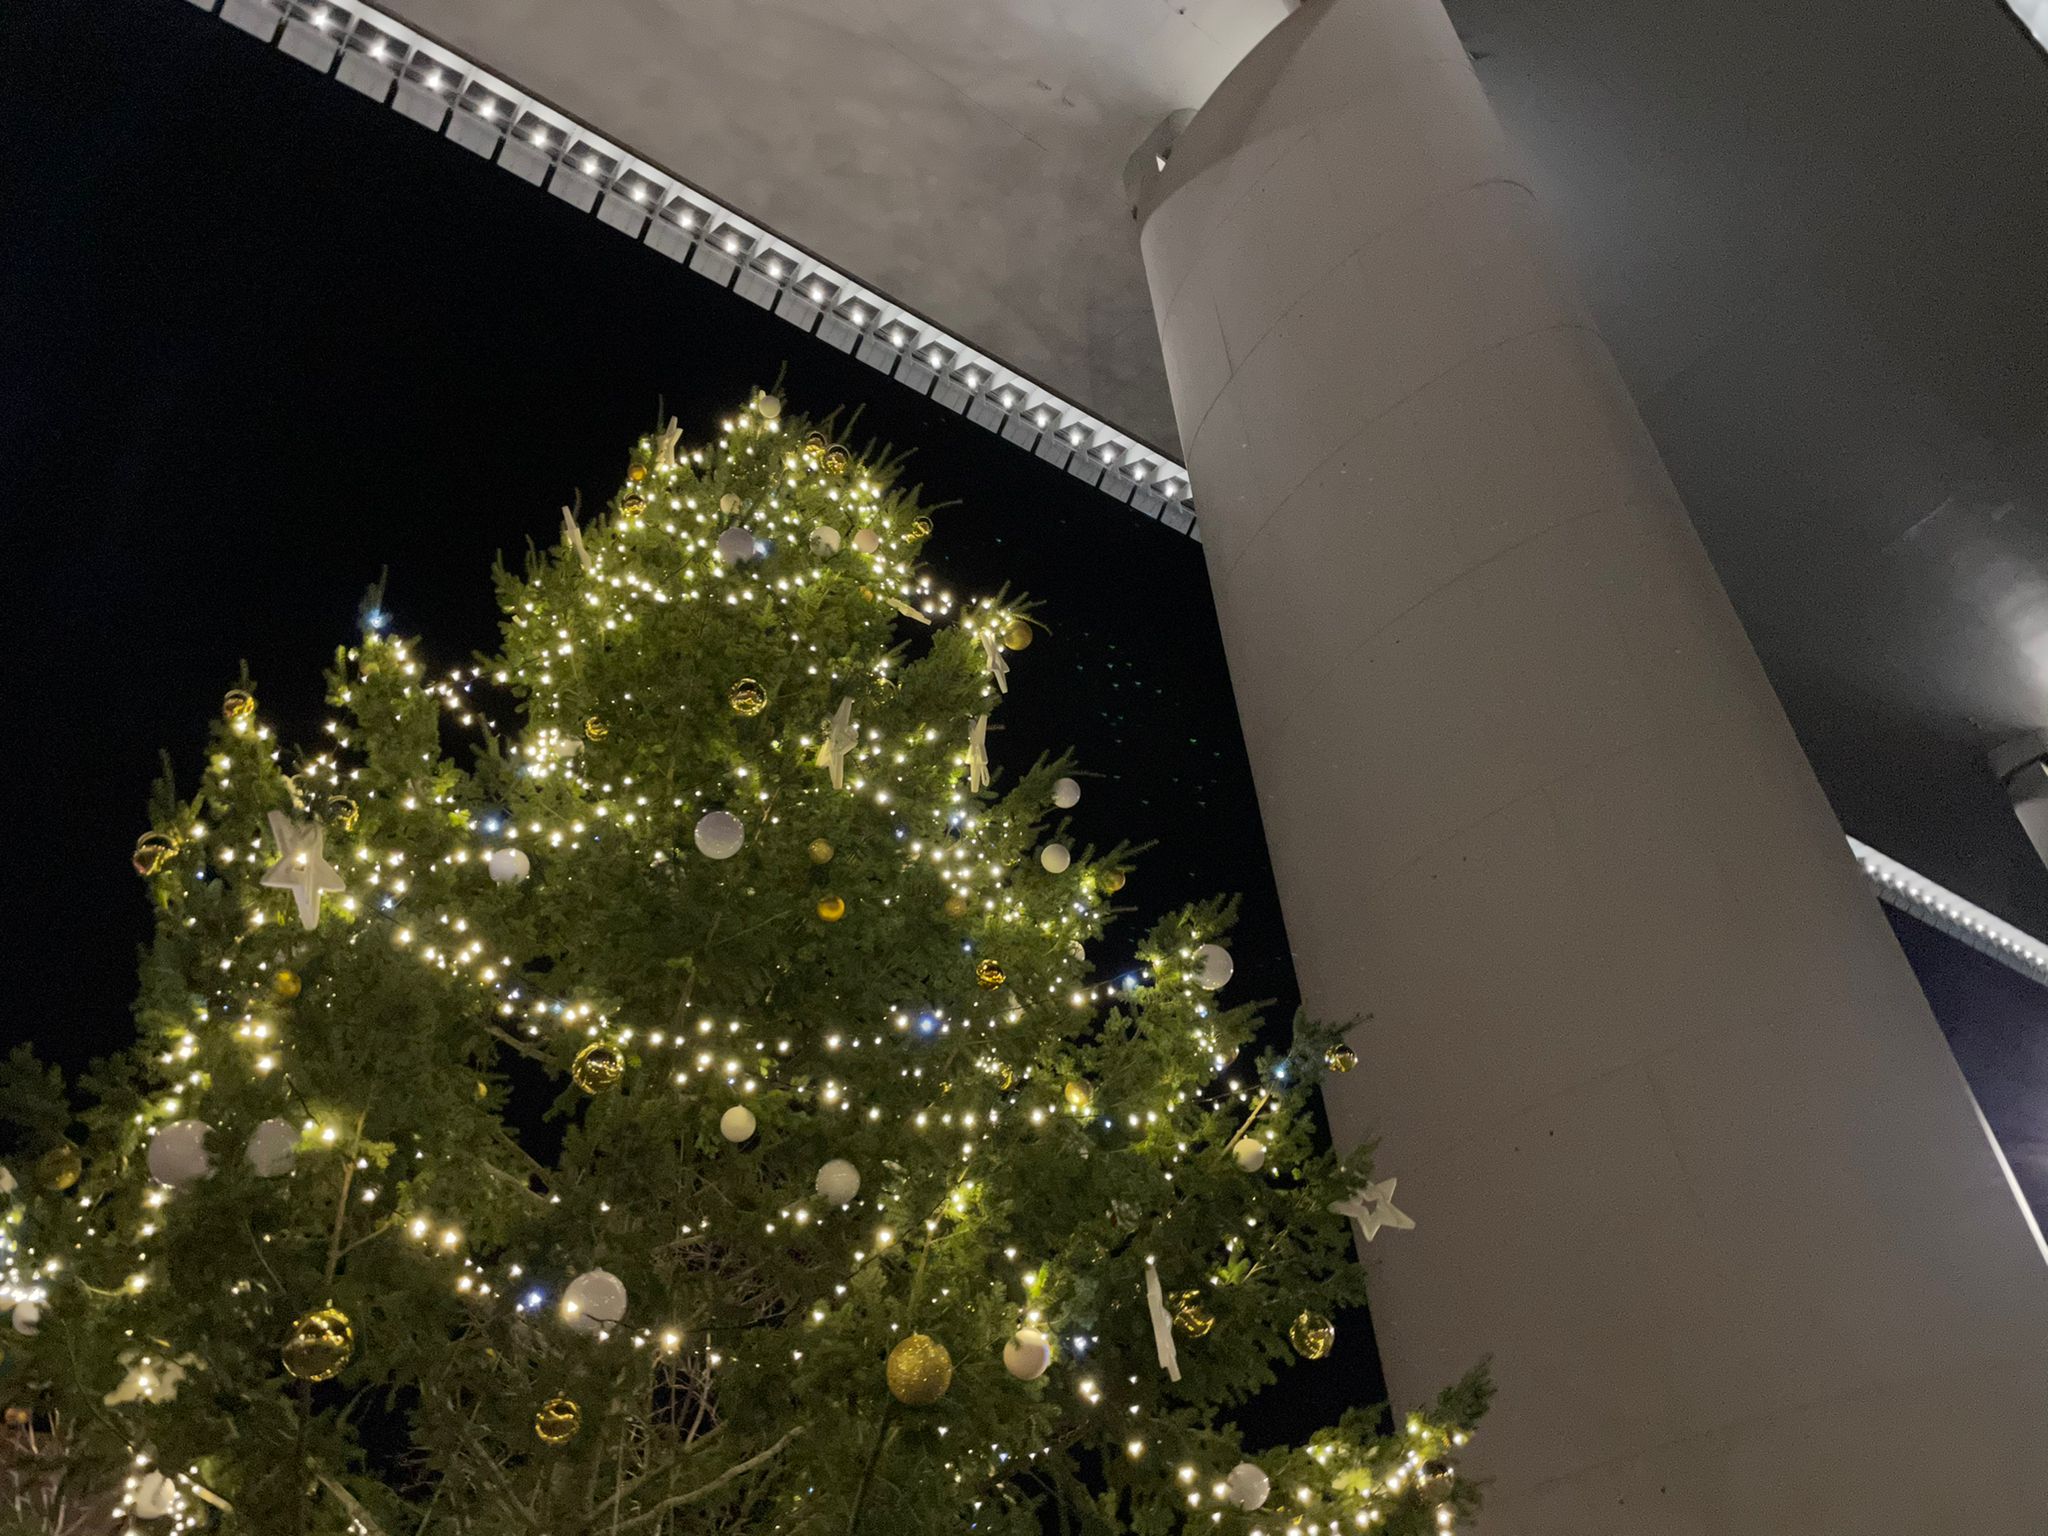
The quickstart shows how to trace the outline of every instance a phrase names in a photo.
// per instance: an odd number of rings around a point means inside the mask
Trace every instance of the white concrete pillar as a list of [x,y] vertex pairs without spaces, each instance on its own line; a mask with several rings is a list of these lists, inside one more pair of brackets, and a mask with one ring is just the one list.
[[1482,1531],[1528,1536],[2036,1536],[2048,1530],[2048,1269],[1955,1066],[1679,504],[1608,355],[1550,254],[1541,218],[1438,0],[1312,0],[1258,47],[1195,117],[1142,208],[1142,241],[1239,705],[1306,1003],[1321,1016],[1376,1015],[1354,1037],[1364,1069],[1333,1084],[1330,1111],[1344,1143],[1372,1133],[1418,1230],[1381,1235],[1374,1311],[1393,1392],[1413,1402],[1492,1351],[1502,1393],[1472,1466],[1498,1479]]

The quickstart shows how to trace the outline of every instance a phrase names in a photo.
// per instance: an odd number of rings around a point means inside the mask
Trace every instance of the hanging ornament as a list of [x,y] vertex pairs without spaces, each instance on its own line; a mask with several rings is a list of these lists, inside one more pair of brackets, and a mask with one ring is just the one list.
[[764,394],[759,397],[754,406],[756,412],[765,422],[778,420],[782,412],[782,403],[776,395]]
[[767,691],[760,682],[750,677],[743,677],[732,684],[728,691],[728,702],[733,712],[744,718],[750,718],[760,715],[767,706],[768,698]]
[[1393,1205],[1393,1196],[1399,1180],[1390,1178],[1376,1183],[1368,1183],[1347,1199],[1329,1203],[1327,1209],[1351,1220],[1363,1241],[1372,1242],[1383,1227],[1411,1231],[1415,1226],[1414,1220]]
[[927,516],[919,515],[914,517],[905,534],[906,541],[915,541],[927,538],[932,534],[934,527],[932,520]]
[[1001,641],[1006,648],[1013,651],[1020,651],[1029,647],[1034,639],[1033,627],[1023,618],[1014,618],[1002,630]]
[[842,546],[842,539],[838,530],[829,525],[821,524],[813,528],[809,536],[809,542],[814,553],[827,557],[838,554]]
[[335,1307],[327,1306],[307,1313],[295,1322],[281,1350],[282,1364],[294,1379],[315,1383],[331,1379],[342,1371],[352,1357],[355,1344],[352,1325],[347,1315]]
[[586,741],[596,743],[604,740],[610,735],[610,727],[598,714],[594,713],[585,717],[581,727],[582,734]]
[[840,790],[844,788],[844,764],[847,756],[858,744],[858,724],[852,717],[853,705],[852,697],[843,697],[832,717],[821,722],[822,741],[817,758],[817,765],[828,769],[833,789]]
[[1250,1136],[1245,1136],[1238,1139],[1231,1149],[1236,1164],[1243,1172],[1256,1173],[1262,1169],[1266,1158],[1267,1149],[1262,1141]]
[[571,1442],[581,1430],[582,1418],[580,1405],[565,1396],[554,1396],[547,1401],[535,1412],[534,1431],[539,1441],[552,1448],[558,1448]]
[[336,795],[326,799],[323,809],[323,818],[329,824],[344,832],[352,832],[360,820],[360,805],[348,796]]
[[1000,645],[998,635],[991,629],[984,628],[976,632],[991,678],[1000,693],[1006,694],[1009,664]]
[[1203,1339],[1214,1329],[1215,1316],[1204,1302],[1199,1291],[1186,1290],[1174,1294],[1173,1300],[1173,1324],[1191,1339]]
[[755,1115],[743,1105],[735,1105],[724,1111],[719,1123],[720,1135],[730,1143],[741,1145],[752,1139],[756,1133],[758,1124]]
[[726,529],[719,535],[715,547],[717,556],[722,563],[728,566],[737,566],[752,560],[759,552],[755,535],[748,529],[735,525]]
[[637,463],[630,465],[626,473],[628,481],[638,485],[646,479],[647,471],[645,467]]
[[40,1305],[32,1300],[23,1300],[16,1303],[10,1313],[10,1324],[15,1332],[25,1337],[33,1337],[38,1333],[42,1309]]
[[486,858],[486,867],[491,879],[498,884],[517,884],[527,880],[531,871],[530,857],[521,849],[514,847],[499,847],[491,851]]
[[1333,1347],[1335,1338],[1335,1327],[1327,1317],[1305,1310],[1294,1319],[1289,1329],[1289,1339],[1296,1351],[1306,1359],[1313,1361],[1322,1359],[1328,1355]]
[[678,465],[676,450],[681,436],[681,430],[675,417],[671,417],[665,428],[656,435],[654,442],[653,466],[658,470],[667,471],[675,469]]
[[817,916],[822,920],[829,923],[836,923],[845,916],[847,909],[845,901],[836,895],[828,895],[821,898],[816,905]]
[[281,1176],[293,1171],[299,1134],[296,1128],[282,1118],[269,1118],[259,1123],[252,1132],[245,1146],[245,1160],[256,1176],[267,1179]]
[[885,1371],[888,1388],[898,1401],[910,1407],[930,1406],[944,1396],[952,1382],[952,1361],[944,1346],[920,1332],[903,1339],[888,1353]]
[[150,1176],[160,1183],[176,1187],[196,1181],[212,1173],[212,1164],[205,1145],[211,1127],[201,1120],[187,1118],[162,1126],[153,1133],[146,1155],[146,1162]]
[[729,492],[721,495],[719,505],[721,513],[729,517],[738,513],[741,507],[741,500],[738,495]]
[[1228,982],[1234,973],[1234,962],[1228,951],[1220,946],[1212,943],[1199,946],[1194,955],[1193,978],[1198,986],[1207,991],[1216,991]]
[[969,793],[977,793],[988,787],[991,781],[986,746],[986,737],[990,716],[985,713],[975,717],[970,727],[968,749]]
[[1007,977],[1003,966],[991,956],[979,961],[974,969],[978,986],[983,990],[992,991],[1004,986]]
[[1048,1369],[1052,1353],[1048,1336],[1038,1329],[1021,1326],[1004,1346],[1003,1363],[1009,1374],[1021,1381],[1037,1380]]
[[138,1519],[154,1520],[168,1517],[175,1513],[182,1500],[174,1481],[159,1470],[151,1469],[132,1479],[125,1492],[126,1514]]
[[243,721],[254,715],[256,702],[252,695],[244,689],[229,690],[224,696],[221,707],[223,718],[230,722]]
[[82,1158],[77,1147],[67,1141],[54,1146],[39,1157],[35,1166],[35,1178],[45,1188],[54,1192],[65,1192],[77,1184],[83,1172]]
[[563,1320],[575,1331],[588,1335],[594,1335],[621,1323],[627,1311],[628,1299],[626,1287],[616,1276],[602,1268],[577,1275],[564,1290],[559,1310]]
[[739,852],[744,842],[744,826],[738,817],[724,810],[708,812],[697,821],[693,834],[696,848],[707,857],[716,860],[726,860]]
[[1173,1324],[1165,1305],[1162,1284],[1154,1262],[1148,1257],[1145,1268],[1144,1291],[1159,1366],[1167,1372],[1170,1380],[1176,1382],[1180,1380],[1176,1345],[1173,1335]]
[[132,866],[138,875],[149,877],[161,872],[178,851],[179,843],[175,836],[151,830],[138,837],[131,859]]
[[595,566],[589,554],[574,512],[568,505],[561,507],[563,530],[563,541],[574,554],[581,568],[587,572]]
[[1041,866],[1048,872],[1057,875],[1065,872],[1071,864],[1071,853],[1063,843],[1053,842],[1043,848],[1040,855]]
[[827,440],[821,432],[813,431],[806,435],[802,445],[803,452],[807,458],[817,459],[822,457],[827,447]]
[[845,1207],[857,1196],[861,1182],[859,1170],[852,1162],[844,1159],[833,1159],[822,1165],[816,1176],[814,1187],[817,1193],[833,1205]]
[[871,527],[863,527],[855,532],[852,538],[852,543],[855,550],[862,555],[873,555],[879,549],[881,541],[879,533]]
[[1077,805],[1081,795],[1081,788],[1077,781],[1070,777],[1061,777],[1055,781],[1052,790],[1052,799],[1055,806],[1061,809],[1070,809]]
[[317,926],[322,894],[343,894],[346,885],[324,856],[325,827],[319,823],[295,824],[282,811],[269,811],[268,822],[279,857],[260,879],[261,886],[291,892],[303,928],[310,931]]
[[302,981],[295,971],[286,968],[282,968],[273,975],[271,982],[271,990],[276,997],[283,1000],[290,1000],[300,996],[302,989]]
[[826,450],[822,458],[823,467],[830,473],[843,474],[850,468],[851,460],[849,452],[841,445],[834,444]]
[[1256,1511],[1263,1506],[1270,1494],[1271,1488],[1269,1477],[1255,1464],[1244,1462],[1236,1465],[1224,1479],[1226,1497],[1234,1507],[1247,1512]]
[[958,920],[967,917],[972,909],[969,898],[957,892],[948,896],[942,906],[946,917]]
[[571,1076],[576,1085],[586,1093],[594,1096],[615,1087],[623,1078],[626,1068],[625,1058],[616,1046],[604,1041],[592,1041],[580,1050],[572,1063]]
[[627,517],[637,517],[645,513],[647,504],[644,497],[636,493],[629,493],[620,500],[620,512]]
[[1358,1065],[1358,1057],[1354,1049],[1347,1043],[1340,1041],[1327,1049],[1324,1055],[1325,1066],[1332,1072],[1337,1074],[1348,1073]]
[[1085,1114],[1092,1106],[1092,1089],[1086,1082],[1074,1080],[1065,1084],[1062,1091],[1064,1101],[1069,1109],[1077,1114]]
[[1124,886],[1127,878],[1124,871],[1111,869],[1097,871],[1096,883],[1099,890],[1106,895],[1116,895]]
[[821,865],[831,862],[835,853],[833,845],[823,837],[812,840],[808,846],[808,855],[812,863]]

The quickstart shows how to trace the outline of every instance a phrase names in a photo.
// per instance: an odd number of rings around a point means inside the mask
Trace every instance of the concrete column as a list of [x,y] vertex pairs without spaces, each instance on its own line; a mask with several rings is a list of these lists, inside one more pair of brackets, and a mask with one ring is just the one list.
[[1256,49],[1198,113],[1141,207],[1142,241],[1236,691],[1306,1001],[1321,1016],[1375,1015],[1354,1037],[1365,1067],[1333,1085],[1329,1110],[1346,1145],[1372,1133],[1418,1230],[1380,1236],[1375,1315],[1393,1391],[1411,1403],[1491,1351],[1502,1393],[1472,1466],[1497,1480],[1482,1531],[1525,1536],[2038,1536],[2048,1528],[2048,1267],[1958,1073],[1600,341],[1550,254],[1540,215],[1438,0],[1311,0]]

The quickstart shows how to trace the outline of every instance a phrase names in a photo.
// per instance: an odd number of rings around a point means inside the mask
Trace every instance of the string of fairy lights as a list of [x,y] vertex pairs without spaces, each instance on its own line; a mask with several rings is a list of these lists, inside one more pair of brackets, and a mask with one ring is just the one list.
[[[892,734],[877,726],[779,733],[758,760],[734,760],[724,793],[667,791],[591,764],[612,723],[583,709],[575,691],[580,635],[545,600],[570,572],[581,622],[613,637],[644,623],[649,608],[698,603],[774,611],[805,675],[851,694],[870,679],[835,666],[798,621],[805,593],[826,578],[843,536],[803,511],[810,492],[848,510],[863,591],[882,610],[930,625],[954,620],[984,667],[983,699],[1008,691],[1006,651],[1029,645],[1029,619],[1002,602],[959,603],[900,552],[930,531],[922,518],[902,530],[887,487],[818,434],[790,444],[774,397],[759,396],[721,428],[717,452],[769,485],[747,508],[749,552],[733,540],[740,498],[702,489],[703,451],[676,455],[676,427],[642,441],[609,524],[592,539],[565,509],[563,555],[508,611],[519,657],[504,668],[456,668],[436,677],[375,612],[332,696],[358,723],[325,722],[334,750],[308,756],[284,782],[295,811],[354,839],[333,886],[315,887],[300,919],[312,929],[324,901],[347,921],[344,948],[379,941],[486,1000],[488,1013],[529,1041],[581,1040],[573,1077],[590,1092],[615,1083],[632,1051],[651,1080],[726,1094],[736,1107],[771,1088],[810,1111],[882,1121],[886,1112],[812,1066],[917,1038],[985,1037],[992,1047],[978,1058],[990,1102],[948,1104],[936,1079],[927,1103],[901,1114],[901,1133],[959,1138],[951,1193],[938,1213],[891,1212],[884,1197],[789,1201],[762,1218],[764,1235],[826,1221],[877,1223],[849,1254],[855,1271],[903,1250],[905,1230],[933,1235],[972,1211],[975,1162],[1003,1128],[1069,1119],[1096,1131],[1156,1137],[1167,1171],[1195,1154],[1186,1117],[1250,1108],[1238,1137],[1291,1090],[1282,1065],[1262,1081],[1232,1077],[1204,1092],[1167,1080],[1104,1103],[1097,1084],[1006,1061],[994,1047],[1004,1025],[1043,1005],[1085,1016],[1105,1003],[1149,995],[1178,1009],[1207,1068],[1220,1075],[1233,1058],[1215,1032],[1203,933],[1108,980],[1086,976],[1086,944],[1100,937],[1123,873],[1099,860],[1075,871],[1072,896],[1036,916],[1013,880],[1033,832],[969,792],[975,747],[926,724]],[[556,859],[624,845],[653,864],[678,857],[667,829],[744,804],[765,824],[779,821],[800,786],[817,793],[829,759],[834,781],[890,818],[907,866],[931,871],[951,914],[1034,928],[1054,962],[1029,993],[970,938],[980,995],[967,1009],[903,1005],[799,1039],[712,1009],[661,1027],[640,1026],[587,999],[538,990],[460,899],[466,881],[530,872],[529,847]],[[206,997],[157,1058],[167,1082],[133,1118],[141,1139],[189,1124],[211,1081],[200,1061],[206,1037],[231,1039],[251,1075],[291,1077],[292,1047],[283,1023],[302,983],[263,946],[241,947],[278,921],[258,890]],[[400,795],[380,795],[345,758],[375,707],[402,729],[415,703],[497,736],[479,687],[524,693],[531,729],[507,754],[536,793],[533,810],[470,818],[434,777],[435,735],[419,748],[418,776]],[[1288,1536],[1369,1528],[1424,1478],[1450,1486],[1446,1454],[1464,1432],[1410,1419],[1403,1456],[1390,1468],[1333,1465],[1322,1487],[1289,1489]],[[449,1285],[467,1302],[538,1314],[550,1300],[533,1264],[468,1252],[462,1217],[401,1200],[378,1224],[449,1267]],[[235,839],[197,819],[177,830],[153,829],[136,846],[137,872],[174,878],[189,847],[194,882],[265,866],[264,836]],[[230,750],[211,755],[203,797],[224,806],[244,777],[277,772],[282,754],[245,690],[223,701]],[[372,1176],[343,1112],[310,1108],[283,1128],[278,1167],[325,1152]],[[581,1317],[568,1287],[557,1309],[596,1345],[676,1355],[695,1342],[682,1322],[626,1327],[619,1316]],[[165,1474],[141,1459],[128,1483],[129,1504],[197,1524],[192,1473]],[[1084,1366],[1092,1336],[1069,1336],[1076,1399],[1104,1416],[1141,1414],[1143,1396]],[[139,1193],[127,1293],[150,1284],[149,1244],[170,1217],[179,1181],[157,1181]],[[1190,1511],[1257,1510],[1244,1488],[1187,1460],[1175,1473]],[[364,832],[361,801],[383,799],[409,834],[436,817],[427,855],[376,845]],[[53,1257],[25,1267],[11,1240],[0,1251],[9,1297],[41,1305],[63,1264]],[[1045,1265],[1006,1248],[1026,1326],[1044,1325]],[[767,580],[750,569],[760,547],[810,548],[814,566]],[[1019,1452],[993,1442],[955,1477],[995,1480]],[[706,1369],[761,1366],[700,1331]],[[388,1203],[381,1183],[344,1183],[344,1200],[375,1209]],[[818,1324],[850,1289],[844,1277],[802,1311]],[[904,1059],[898,1080],[926,1083],[925,1065]],[[1139,1433],[1122,1441],[1133,1461],[1152,1451]],[[1066,874],[1071,857],[1061,844],[1044,868]],[[733,709],[745,715],[754,697],[735,685]],[[1343,1459],[1334,1441],[1317,1453],[1318,1465]],[[906,812],[929,799],[928,828]],[[684,1237],[712,1230],[702,1218],[681,1227]]]

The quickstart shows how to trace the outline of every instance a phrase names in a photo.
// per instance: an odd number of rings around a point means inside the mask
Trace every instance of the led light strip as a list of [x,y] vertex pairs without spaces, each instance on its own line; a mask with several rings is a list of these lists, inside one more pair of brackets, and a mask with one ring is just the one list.
[[2033,981],[2048,985],[2048,945],[1850,836],[1849,845],[1882,901],[1944,932],[2000,962]]
[[189,0],[195,5],[471,151],[800,328],[1144,514],[1199,540],[1186,469],[1150,446],[1100,419],[646,159],[435,40],[359,0]]

